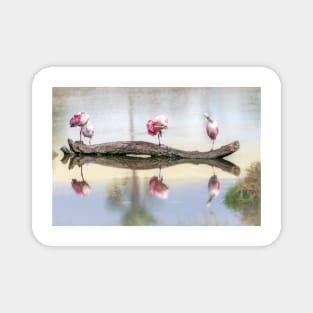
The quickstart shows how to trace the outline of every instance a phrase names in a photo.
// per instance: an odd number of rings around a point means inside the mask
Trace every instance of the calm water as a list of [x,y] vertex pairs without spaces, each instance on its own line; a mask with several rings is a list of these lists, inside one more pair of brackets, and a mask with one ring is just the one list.
[[[252,162],[260,161],[260,88],[53,88],[53,150],[59,154],[53,160],[53,225],[246,225],[250,223],[242,215],[224,204],[224,197],[227,190],[246,174],[246,170]],[[61,162],[63,155],[58,149],[67,142],[67,138],[79,140],[79,130],[68,126],[69,117],[77,111],[87,111],[91,117],[90,122],[94,125],[96,132],[92,143],[97,143],[121,140],[141,140],[157,142],[157,138],[149,136],[146,132],[145,121],[161,113],[169,116],[169,128],[162,139],[162,143],[182,149],[206,151],[212,147],[205,130],[206,122],[202,114],[206,111],[219,123],[220,133],[216,142],[216,147],[223,145],[235,140],[240,140],[241,150],[226,158],[240,168],[241,175],[236,176],[219,168],[204,164],[176,164],[168,167],[163,163],[145,170],[134,170],[126,167],[122,169],[119,162],[111,161],[110,166],[88,161],[81,167],[72,165],[76,162]],[[209,194],[208,181],[215,173],[220,183],[220,193],[208,204]]]

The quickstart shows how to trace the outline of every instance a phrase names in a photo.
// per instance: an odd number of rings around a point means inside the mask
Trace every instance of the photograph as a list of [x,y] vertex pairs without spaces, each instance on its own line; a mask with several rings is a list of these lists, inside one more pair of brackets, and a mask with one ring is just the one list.
[[261,226],[261,87],[70,87],[52,87],[52,226],[239,226]]

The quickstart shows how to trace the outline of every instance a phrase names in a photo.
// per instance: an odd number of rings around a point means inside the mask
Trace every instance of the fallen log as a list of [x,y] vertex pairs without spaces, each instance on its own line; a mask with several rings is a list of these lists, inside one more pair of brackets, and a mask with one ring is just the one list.
[[[79,141],[74,142],[72,139],[68,139],[69,148],[72,153],[80,155],[90,155],[107,156],[112,155],[116,156],[139,155],[146,155],[152,158],[166,158],[203,159],[214,159],[223,158],[239,150],[240,146],[239,141],[235,141],[229,144],[223,146],[217,149],[205,152],[193,151],[186,151],[177,149],[164,145],[160,145],[143,141],[121,141],[98,144],[87,145]],[[62,151],[66,154],[67,147],[61,147]]]
[[131,157],[123,156],[108,156],[82,155],[70,154],[72,155],[66,154],[61,161],[65,164],[69,161],[68,169],[72,169],[76,166],[81,167],[85,164],[94,164],[125,169],[138,170],[146,170],[160,168],[164,168],[182,164],[206,165],[219,168],[222,170],[230,173],[237,176],[240,175],[240,168],[232,162],[227,161],[223,159],[182,159],[184,158],[176,159],[167,159]]

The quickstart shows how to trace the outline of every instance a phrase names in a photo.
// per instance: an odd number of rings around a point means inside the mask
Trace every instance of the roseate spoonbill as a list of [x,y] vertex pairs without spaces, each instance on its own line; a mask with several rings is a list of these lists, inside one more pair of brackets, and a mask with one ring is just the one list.
[[80,134],[80,141],[82,141],[81,134],[82,136],[82,127],[86,125],[88,123],[89,119],[89,115],[87,113],[83,112],[79,112],[79,113],[74,114],[71,118],[69,122],[70,126],[70,127],[74,127],[78,126],[81,127]]
[[208,207],[209,206],[214,198],[219,195],[220,189],[220,183],[216,175],[214,173],[214,175],[210,177],[208,184],[209,198],[207,202]]
[[89,194],[91,189],[89,184],[85,181],[79,181],[75,179],[72,179],[72,187],[76,193],[77,194],[81,196],[85,196]]
[[168,117],[164,115],[159,115],[152,120],[148,120],[146,125],[148,133],[149,134],[153,136],[157,135],[158,137],[159,145],[160,147],[160,137],[162,137],[162,131],[168,128]]
[[214,143],[219,132],[219,129],[217,123],[211,119],[207,113],[204,113],[205,118],[208,120],[207,127],[206,126],[207,133],[210,138],[212,141],[212,146],[211,150],[213,150],[214,144]]
[[91,144],[91,140],[94,135],[94,127],[90,124],[86,124],[86,125],[82,127],[82,133],[84,137],[88,137],[89,139],[89,144]]
[[83,180],[79,181],[75,179],[72,179],[72,187],[76,193],[77,194],[81,196],[85,196],[89,194],[91,189],[90,185],[85,181],[83,174],[83,166],[81,166],[81,175],[82,179]]
[[150,179],[149,184],[149,194],[152,196],[156,196],[162,199],[164,199],[168,198],[168,189],[169,189],[167,185],[163,183],[163,178],[157,177],[158,176],[154,176]]

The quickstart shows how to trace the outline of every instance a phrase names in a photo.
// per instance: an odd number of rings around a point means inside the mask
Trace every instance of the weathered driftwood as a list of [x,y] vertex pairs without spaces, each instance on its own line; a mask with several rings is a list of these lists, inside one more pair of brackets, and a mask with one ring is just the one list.
[[[121,141],[98,144],[91,145],[87,145],[79,141],[75,142],[68,138],[68,143],[71,151],[76,154],[85,155],[100,155],[104,156],[111,155],[119,156],[136,155],[148,155],[152,157],[165,158],[203,159],[216,159],[225,157],[237,151],[240,147],[240,143],[236,141],[221,147],[217,149],[205,152],[193,151],[186,151],[177,149],[164,145],[160,146],[157,144],[141,141]],[[62,151],[66,154],[68,149],[65,147],[61,147]]]
[[77,166],[81,167],[85,164],[96,164],[106,166],[136,170],[145,170],[159,168],[164,168],[181,164],[193,164],[198,165],[202,164],[219,168],[222,170],[230,173],[237,176],[240,175],[240,168],[236,165],[230,162],[223,159],[187,159],[181,158],[177,159],[163,158],[141,158],[137,157],[117,156],[104,156],[87,155],[65,154],[63,159],[61,161],[66,164],[69,160],[69,170]]

